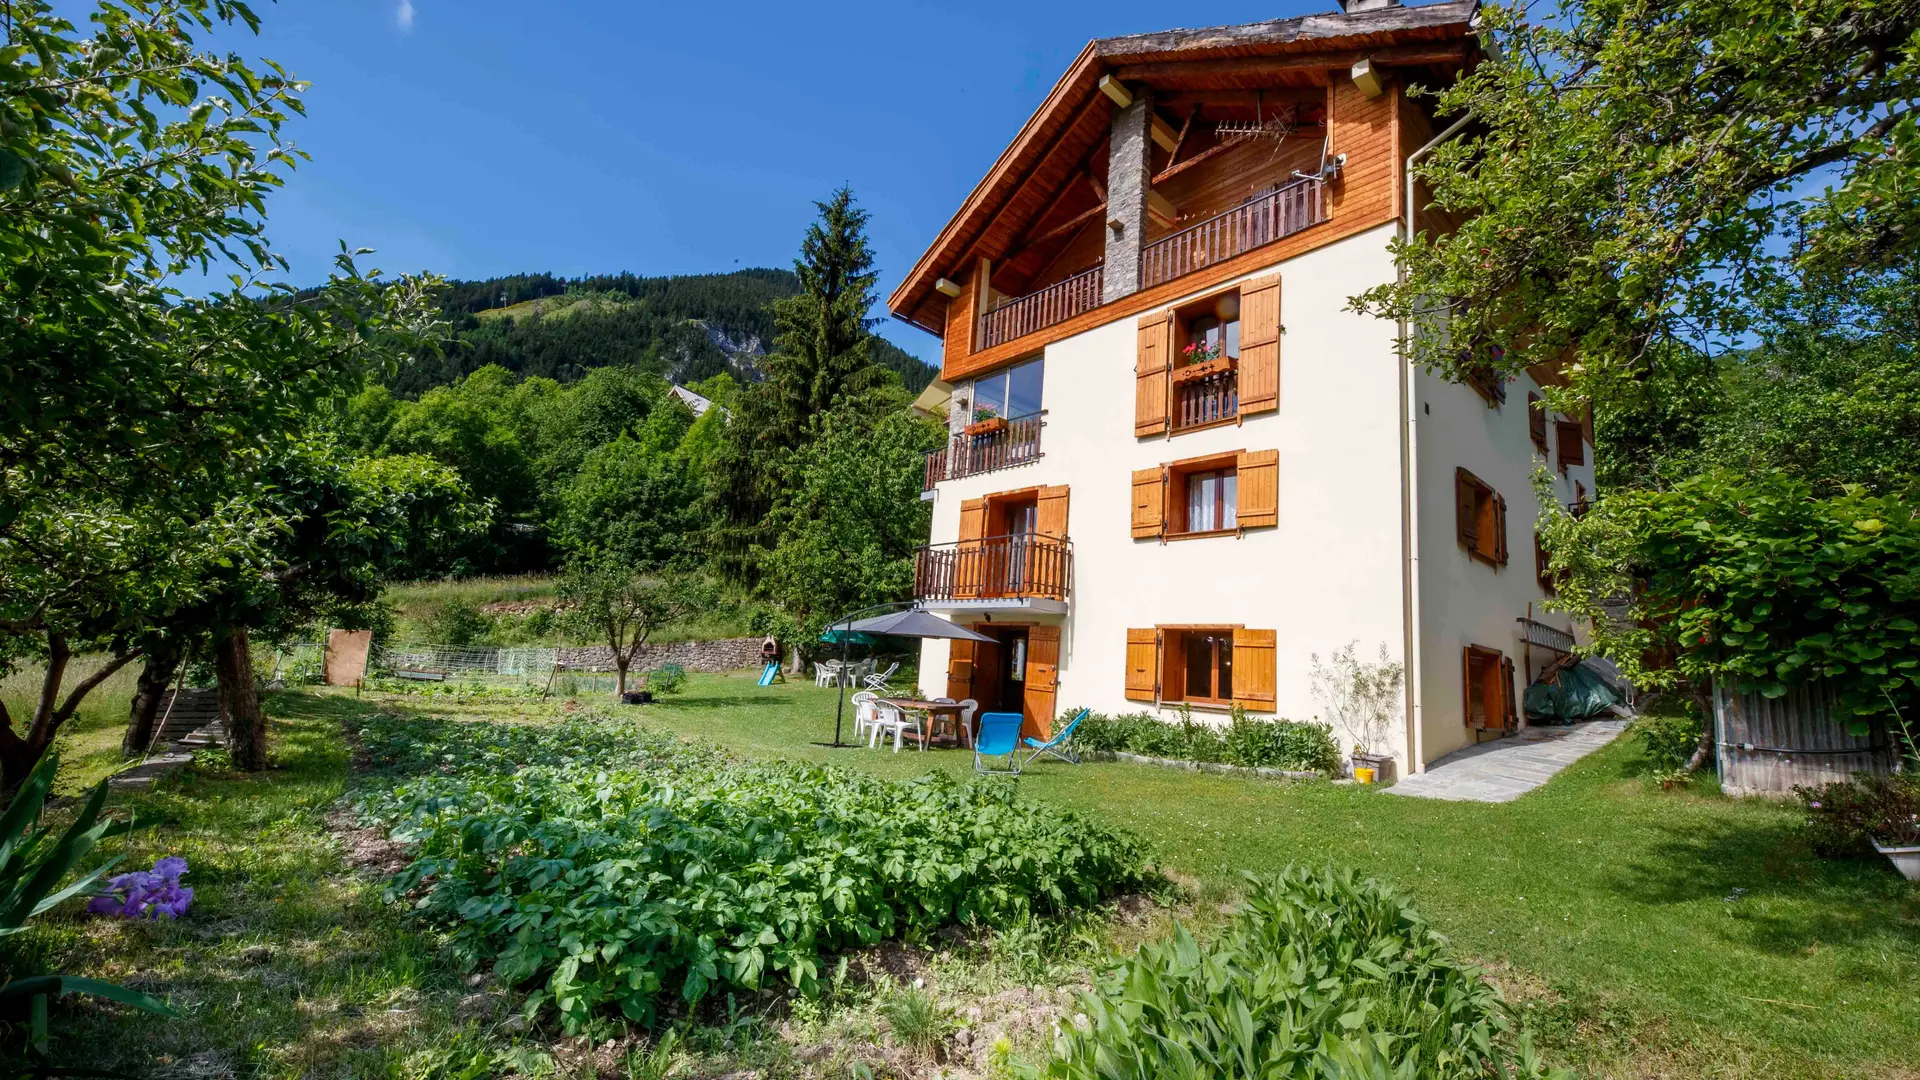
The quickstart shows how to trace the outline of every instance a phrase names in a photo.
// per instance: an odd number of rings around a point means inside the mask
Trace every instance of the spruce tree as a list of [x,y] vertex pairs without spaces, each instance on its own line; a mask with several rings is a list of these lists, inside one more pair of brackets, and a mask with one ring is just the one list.
[[877,276],[865,231],[868,214],[855,206],[850,189],[842,188],[818,205],[820,218],[809,227],[794,269],[802,287],[798,295],[772,303],[776,329],[773,352],[765,359],[766,380],[742,390],[723,449],[714,461],[713,494],[718,505],[712,547],[717,570],[729,578],[750,585],[758,581],[760,560],[776,541],[769,524],[775,510],[790,493],[789,468],[796,453],[816,436],[819,418],[838,405],[888,385],[888,372],[872,363],[869,350]]

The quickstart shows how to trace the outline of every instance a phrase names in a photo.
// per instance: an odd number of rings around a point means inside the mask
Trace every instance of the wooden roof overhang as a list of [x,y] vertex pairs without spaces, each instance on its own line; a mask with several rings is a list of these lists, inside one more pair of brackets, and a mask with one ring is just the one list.
[[1178,30],[1094,40],[1082,51],[891,296],[887,304],[895,316],[940,336],[944,333],[946,299],[933,286],[942,277],[961,280],[978,258],[1004,260],[1039,238],[1065,240],[1065,230],[1097,213],[1112,105],[1098,87],[1102,75],[1154,86],[1157,108],[1201,116],[1200,103],[1208,93],[1325,86],[1329,72],[1370,58],[1376,65],[1456,71],[1471,58],[1477,0],[1452,0],[1419,7],[1392,7],[1348,15],[1330,14],[1193,30]]

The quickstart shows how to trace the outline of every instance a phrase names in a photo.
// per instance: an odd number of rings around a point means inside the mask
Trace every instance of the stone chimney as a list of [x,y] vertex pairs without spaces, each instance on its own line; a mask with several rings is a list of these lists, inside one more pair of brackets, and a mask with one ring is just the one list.
[[1134,91],[1131,104],[1114,112],[1107,181],[1106,238],[1101,302],[1108,303],[1137,291],[1148,218],[1148,197],[1151,180],[1149,147],[1152,100],[1151,88],[1143,86]]

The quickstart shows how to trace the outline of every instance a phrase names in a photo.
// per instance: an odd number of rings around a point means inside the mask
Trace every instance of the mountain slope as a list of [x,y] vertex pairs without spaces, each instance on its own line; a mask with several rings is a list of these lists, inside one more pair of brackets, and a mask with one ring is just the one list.
[[[798,292],[798,281],[790,271],[758,268],[720,274],[647,277],[625,274],[567,279],[544,273],[448,283],[441,308],[454,327],[454,339],[442,358],[413,366],[395,379],[391,389],[411,398],[431,387],[453,382],[483,365],[496,364],[522,376],[542,376],[570,383],[597,366],[628,365],[657,371],[685,384],[726,370],[743,379],[759,379],[758,362],[771,345],[774,329],[769,303]],[[899,375],[909,390],[916,392],[931,380],[935,370],[876,335],[871,351],[875,362]]]

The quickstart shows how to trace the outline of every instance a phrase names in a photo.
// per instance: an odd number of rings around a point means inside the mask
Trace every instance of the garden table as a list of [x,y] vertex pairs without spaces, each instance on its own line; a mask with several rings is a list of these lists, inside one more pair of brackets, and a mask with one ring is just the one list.
[[962,745],[971,745],[971,733],[964,730],[959,722],[964,707],[958,703],[942,702],[911,698],[881,698],[880,700],[905,712],[922,714],[928,719],[921,726],[921,740],[923,750],[928,741],[941,735],[941,728],[945,728],[949,738]]

